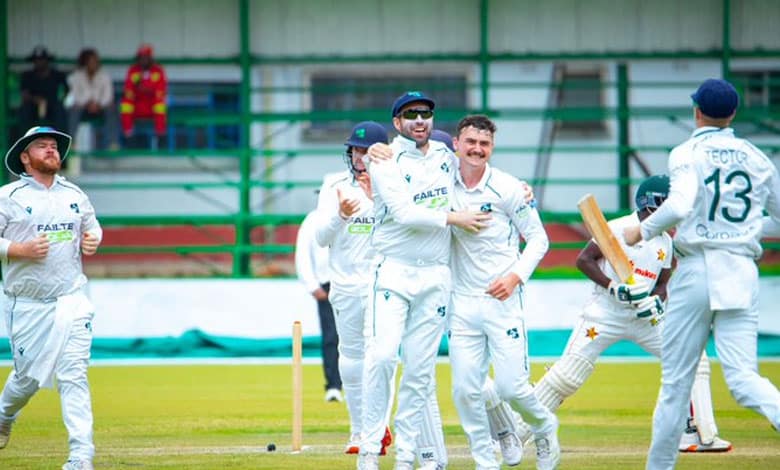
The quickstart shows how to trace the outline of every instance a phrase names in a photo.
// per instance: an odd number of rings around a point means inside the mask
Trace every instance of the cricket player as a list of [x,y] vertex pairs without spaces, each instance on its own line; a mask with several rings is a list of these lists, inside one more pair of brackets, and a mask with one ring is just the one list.
[[[362,375],[365,344],[364,331],[365,311],[370,278],[370,264],[373,257],[373,250],[370,245],[370,236],[375,220],[370,178],[363,160],[369,147],[377,141],[387,145],[388,139],[387,132],[381,124],[367,120],[356,125],[345,143],[347,148],[344,157],[348,170],[323,186],[317,208],[318,218],[316,237],[319,244],[330,248],[330,265],[332,276],[330,299],[336,314],[336,323],[339,334],[340,365],[351,423],[351,436],[344,453],[358,454],[361,439]],[[448,463],[435,391],[433,387],[432,392],[424,409],[422,425],[417,441],[417,457],[421,465],[432,462],[443,467]],[[386,447],[393,441],[390,431],[386,428],[379,455],[384,455]],[[395,384],[390,385],[388,413],[393,403]],[[384,421],[389,422],[389,412]]]
[[[560,461],[560,450],[557,437],[558,420],[537,398],[529,381],[530,368],[527,353],[527,338],[523,315],[522,288],[547,251],[549,243],[537,211],[526,202],[527,193],[519,180],[489,165],[494,145],[495,124],[484,115],[471,115],[462,119],[458,125],[458,133],[454,143],[460,163],[453,195],[453,209],[488,212],[493,216],[493,224],[477,233],[454,228],[452,262],[453,286],[451,314],[449,319],[450,357],[452,368],[453,398],[479,470],[495,470],[500,467],[495,458],[482,392],[489,366],[493,365],[495,387],[501,399],[507,402],[532,426],[537,450],[537,469],[555,469]],[[526,241],[525,251],[520,252],[520,236]]]
[[0,395],[0,450],[8,444],[12,425],[32,396],[41,388],[52,388],[55,379],[61,402],[63,420],[69,436],[70,454],[62,470],[91,470],[94,453],[92,408],[87,372],[92,336],[93,307],[85,293],[87,278],[83,273],[81,255],[94,255],[103,236],[91,202],[83,191],[57,174],[70,146],[71,136],[49,127],[32,127],[10,148],[5,157],[6,168],[21,178],[0,188],[0,254],[2,267],[4,299],[3,308],[13,356],[14,366]]
[[762,213],[765,209],[774,221],[780,221],[780,179],[777,168],[765,155],[748,141],[737,137],[729,126],[735,115],[739,99],[735,88],[725,80],[707,79],[692,96],[696,128],[688,140],[673,149],[669,156],[670,190],[669,198],[657,211],[639,223],[630,224],[623,230],[628,245],[643,245],[672,227],[676,227],[675,246],[678,262],[675,274],[670,281],[668,307],[663,330],[661,351],[662,383],[653,418],[653,433],[646,469],[673,469],[677,459],[677,445],[684,428],[688,401],[701,354],[712,331],[727,385],[737,402],[764,415],[776,430],[780,430],[780,393],[770,381],[758,374],[757,356],[758,292],[758,272],[756,261],[761,255]]
[[478,231],[486,226],[491,215],[480,212],[451,211],[451,198],[456,168],[455,156],[442,143],[429,140],[433,125],[434,101],[420,92],[412,91],[402,95],[394,102],[392,110],[393,125],[399,134],[388,147],[371,146],[392,159],[372,163],[368,166],[374,199],[376,221],[371,242],[375,251],[365,324],[367,340],[364,368],[363,397],[371,396],[372,400],[363,405],[362,438],[358,469],[377,469],[388,404],[388,390],[393,379],[399,347],[404,367],[398,393],[398,407],[395,419],[396,443],[396,470],[413,469],[416,443],[426,402],[435,386],[435,359],[444,329],[450,292],[450,225],[457,225],[467,230]]
[[[609,346],[621,340],[632,341],[651,354],[661,357],[661,320],[667,296],[667,284],[671,275],[673,248],[670,235],[664,232],[639,246],[629,247],[621,242],[623,248],[634,266],[635,285],[622,284],[619,277],[608,263],[594,240],[589,241],[577,258],[577,267],[595,283],[593,293],[583,310],[582,318],[572,332],[562,357],[552,366],[535,387],[535,392],[545,406],[555,412],[564,400],[578,391],[592,372],[597,359]],[[691,398],[691,411],[678,449],[685,452],[726,452],[732,448],[729,442],[719,438],[713,413],[710,389],[710,367],[706,355],[702,353]],[[669,193],[669,178],[665,175],[655,175],[640,183],[635,196],[636,212],[609,222],[609,226],[620,243],[624,228],[645,219],[662,205]],[[523,440],[530,430],[525,423],[520,423],[518,432]]]

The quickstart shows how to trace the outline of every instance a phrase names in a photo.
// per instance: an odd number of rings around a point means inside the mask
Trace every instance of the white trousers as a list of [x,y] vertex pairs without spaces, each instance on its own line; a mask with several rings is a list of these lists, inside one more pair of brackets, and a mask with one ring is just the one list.
[[415,266],[384,259],[376,264],[369,295],[365,326],[367,340],[363,374],[363,397],[372,397],[363,403],[361,452],[379,453],[384,432],[384,419],[388,412],[389,388],[393,382],[399,347],[403,368],[398,393],[398,405],[395,422],[397,460],[414,462],[416,445],[424,408],[435,385],[435,362],[444,329],[451,284],[450,268],[445,265]]
[[[87,378],[87,371],[92,340],[92,314],[85,317],[76,318],[69,329],[64,349],[56,362],[54,372],[57,382],[57,388],[60,396],[63,420],[69,436],[69,459],[91,460],[94,455],[93,432],[93,419],[89,386]],[[17,374],[17,365],[23,362],[34,361],[47,339],[45,333],[51,330],[54,322],[55,302],[32,302],[9,298],[5,309],[7,329],[9,333],[15,366],[9,375],[0,397],[0,422],[14,422],[22,409],[39,388],[39,383],[32,378]]]
[[479,469],[498,469],[499,465],[494,454],[482,390],[491,362],[494,370],[495,388],[500,398],[508,403],[531,427],[535,434],[551,431],[554,425],[554,415],[539,402],[530,383],[530,371],[527,350],[527,336],[520,303],[520,295],[515,295],[503,302],[488,296],[473,296],[452,294],[452,313],[449,322],[450,334],[449,351],[452,370],[453,398],[470,445],[473,457]]
[[336,327],[339,339],[339,360],[338,365],[346,402],[350,417],[350,431],[352,435],[361,435],[362,397],[362,378],[365,349],[364,326],[366,299],[365,295],[348,295],[331,289],[329,300],[333,308]]
[[[758,374],[757,355],[758,308],[758,287],[757,282],[752,291],[752,306],[747,309],[711,310],[704,257],[700,255],[678,258],[678,265],[670,284],[668,309],[663,323],[661,360],[662,370],[662,383],[654,413],[652,439],[646,466],[647,470],[674,469],[678,454],[677,446],[684,428],[690,394],[700,356],[712,329],[718,356],[721,362],[726,383],[735,399],[743,406],[750,408],[766,416],[776,429],[780,429],[780,393],[772,383]],[[756,273],[735,273],[740,276]]]

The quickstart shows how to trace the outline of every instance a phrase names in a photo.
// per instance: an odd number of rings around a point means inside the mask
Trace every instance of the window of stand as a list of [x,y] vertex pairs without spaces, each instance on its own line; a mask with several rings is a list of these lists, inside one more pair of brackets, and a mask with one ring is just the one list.
[[[556,82],[557,96],[553,101],[558,109],[570,109],[574,113],[581,111],[584,116],[580,117],[575,114],[557,122],[557,130],[561,138],[604,137],[607,133],[607,126],[599,110],[605,106],[604,99],[604,74],[602,68],[584,69],[571,69],[562,65]],[[594,113],[598,117],[593,117]]]
[[[347,76],[330,73],[315,73],[310,76],[310,95],[311,111],[317,113],[337,111],[377,111],[388,118],[376,119],[381,123],[386,125],[393,136],[389,116],[389,111],[394,100],[403,93],[410,90],[420,90],[435,100],[437,109],[462,110],[467,109],[467,82],[465,74],[397,76],[362,76],[351,74]],[[354,120],[344,120],[324,119],[311,121],[304,133],[304,139],[309,142],[327,142],[343,140],[355,123]],[[435,117],[435,127],[450,132],[455,129],[457,122],[446,121]]]
[[[740,107],[744,109],[759,109],[771,113],[777,113],[780,109],[780,69],[772,70],[746,70],[732,71],[730,79],[737,89],[740,95]],[[747,136],[759,134],[777,135],[777,126],[763,121],[753,120],[742,120],[739,112],[733,126],[736,132]]]

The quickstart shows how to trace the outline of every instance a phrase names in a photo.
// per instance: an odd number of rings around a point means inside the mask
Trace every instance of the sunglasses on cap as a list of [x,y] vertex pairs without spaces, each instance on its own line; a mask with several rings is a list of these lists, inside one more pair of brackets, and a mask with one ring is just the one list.
[[416,119],[418,115],[423,119],[427,119],[431,118],[434,114],[432,110],[428,109],[421,109],[411,108],[413,109],[408,109],[400,113],[400,116],[408,120],[412,120]]

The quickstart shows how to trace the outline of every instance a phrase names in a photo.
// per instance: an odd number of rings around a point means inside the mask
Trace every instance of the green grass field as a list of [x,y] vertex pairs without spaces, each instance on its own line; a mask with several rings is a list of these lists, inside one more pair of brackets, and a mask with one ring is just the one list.
[[[195,469],[350,469],[355,467],[355,457],[340,454],[348,435],[348,420],[345,405],[323,402],[321,367],[313,365],[304,366],[304,453],[291,455],[291,367],[280,365],[239,365],[181,366],[161,366],[93,367],[90,372],[95,419],[96,468]],[[588,383],[558,411],[561,422],[560,439],[563,450],[561,469],[642,469],[650,434],[652,412],[659,383],[659,364],[652,363],[600,363]],[[712,384],[717,419],[722,437],[732,441],[735,448],[731,453],[714,455],[681,455],[678,469],[761,469],[780,468],[780,437],[762,416],[739,407],[725,388],[719,366],[714,363]],[[67,437],[61,420],[58,395],[50,390],[43,390],[30,402],[15,425],[8,448],[0,451],[0,469],[58,469],[67,458]],[[450,395],[449,365],[438,365],[439,397],[450,459],[449,470],[474,468]],[[776,384],[780,383],[780,362],[766,362],[761,364],[761,372]],[[535,468],[532,446],[519,468]],[[541,375],[544,364],[533,364],[534,379]],[[391,469],[393,456],[382,459],[382,469]],[[277,452],[266,452],[267,443],[275,442]]]

